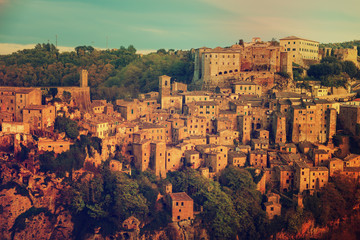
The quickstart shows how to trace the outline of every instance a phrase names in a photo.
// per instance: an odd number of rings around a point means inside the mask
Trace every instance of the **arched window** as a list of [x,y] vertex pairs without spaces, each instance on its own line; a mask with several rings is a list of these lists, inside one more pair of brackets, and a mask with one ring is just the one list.
[[227,74],[227,71],[224,71],[224,74]]
[[238,69],[233,70],[236,72],[238,72]]
[[222,72],[219,72],[219,75],[222,75]]
[[169,85],[168,84],[167,80],[166,82],[165,80],[165,86]]

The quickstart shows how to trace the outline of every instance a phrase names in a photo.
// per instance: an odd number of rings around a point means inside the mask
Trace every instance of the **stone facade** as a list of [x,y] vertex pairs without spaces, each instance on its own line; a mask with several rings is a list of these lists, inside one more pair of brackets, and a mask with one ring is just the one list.
[[193,80],[194,82],[201,81],[205,88],[225,87],[229,87],[232,82],[238,80],[246,80],[241,74],[250,71],[257,71],[280,72],[283,68],[288,69],[285,64],[281,65],[283,63],[287,63],[287,61],[281,61],[281,58],[287,56],[281,54],[285,50],[280,46],[275,46],[268,42],[261,42],[261,40],[253,38],[253,42],[242,45],[235,44],[228,48],[224,48],[218,47],[213,49],[207,48],[200,48],[195,51],[194,75]]
[[38,144],[38,150],[41,151],[54,151],[54,153],[58,154],[69,150],[70,149],[70,145],[72,145],[73,144],[69,141],[58,140],[56,141],[49,139],[39,139]]
[[42,95],[40,90],[35,88],[11,87],[0,87],[0,122],[7,121],[15,121],[19,122],[23,121],[23,112],[22,114],[24,108],[30,105],[41,105],[41,101]]
[[169,193],[170,199],[171,213],[172,217],[172,221],[175,222],[186,220],[192,220],[194,217],[194,203],[191,197],[190,197],[184,192],[181,192],[177,193]]
[[29,123],[30,127],[30,130],[35,130],[39,129],[44,130],[53,127],[55,120],[56,115],[55,111],[55,107],[51,105],[29,105],[23,109],[23,122],[28,123]]
[[292,62],[302,66],[306,63],[303,62],[308,60],[315,61],[319,61],[319,42],[305,39],[293,36],[289,36],[291,37],[287,37],[280,39],[280,45],[284,48],[285,52],[288,52],[290,57],[292,58]]
[[349,106],[341,105],[340,108],[339,121],[343,128],[348,131],[352,134],[356,136],[360,136],[360,107],[358,106]]

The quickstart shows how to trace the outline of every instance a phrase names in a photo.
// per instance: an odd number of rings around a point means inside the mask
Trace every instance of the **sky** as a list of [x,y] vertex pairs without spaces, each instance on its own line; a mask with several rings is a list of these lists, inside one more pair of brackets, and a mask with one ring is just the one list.
[[80,45],[90,45],[101,49],[132,45],[139,50],[145,52],[162,48],[169,49],[187,49],[204,47],[230,46],[242,38],[246,42],[251,41],[252,37],[259,37],[264,40],[278,39],[292,35],[325,43],[360,40],[360,0],[303,0],[299,1],[287,0],[141,0],[0,0],[0,54],[17,49],[33,47],[36,43],[51,43],[56,44],[56,34],[58,46],[63,50],[68,50]]

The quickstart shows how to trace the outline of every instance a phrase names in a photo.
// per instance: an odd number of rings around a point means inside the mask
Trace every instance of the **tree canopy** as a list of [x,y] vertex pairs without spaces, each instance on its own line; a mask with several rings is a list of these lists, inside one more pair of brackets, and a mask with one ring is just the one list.
[[74,49],[76,51],[59,53],[59,51],[53,44],[37,44],[34,49],[26,49],[7,55],[0,55],[0,85],[13,86],[23,86],[27,87],[32,86],[78,86],[80,77],[79,73],[81,69],[87,69],[89,73],[89,85],[91,88],[92,99],[99,99],[116,100],[114,99],[136,97],[138,93],[158,90],[158,76],[166,74],[173,77],[179,81],[188,83],[191,81],[193,73],[193,60],[189,51],[177,51],[160,49],[157,53],[153,53],[143,56],[136,53],[136,49],[131,45],[127,47],[122,46],[118,49],[108,50],[97,50],[90,46],[79,46]]

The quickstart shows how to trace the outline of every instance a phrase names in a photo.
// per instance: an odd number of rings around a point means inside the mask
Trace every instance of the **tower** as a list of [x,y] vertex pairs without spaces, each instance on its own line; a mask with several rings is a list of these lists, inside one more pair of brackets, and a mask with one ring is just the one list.
[[80,87],[88,87],[88,71],[86,69],[82,69],[80,75]]
[[170,95],[171,87],[171,77],[164,75],[163,75],[159,77],[159,92],[160,98],[164,96],[168,96]]

